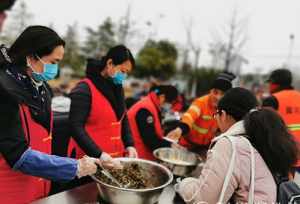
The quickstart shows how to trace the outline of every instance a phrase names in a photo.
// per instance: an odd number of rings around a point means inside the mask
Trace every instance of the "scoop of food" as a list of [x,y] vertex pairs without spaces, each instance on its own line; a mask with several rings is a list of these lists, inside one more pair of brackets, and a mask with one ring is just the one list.
[[136,163],[132,163],[128,165],[126,165],[121,169],[108,169],[109,173],[113,176],[113,178],[117,180],[117,182],[115,182],[107,176],[100,169],[95,175],[99,180],[107,184],[112,185],[117,187],[121,187],[118,185],[121,184],[123,188],[124,187],[130,189],[143,189],[153,187],[144,177],[141,170],[140,166]]

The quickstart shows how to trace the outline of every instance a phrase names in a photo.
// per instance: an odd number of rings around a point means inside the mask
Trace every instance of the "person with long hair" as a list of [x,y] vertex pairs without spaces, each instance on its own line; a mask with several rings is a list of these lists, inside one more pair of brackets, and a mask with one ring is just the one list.
[[[207,160],[199,178],[186,178],[175,187],[186,203],[199,203],[197,202],[216,203],[221,202],[227,203],[232,200],[235,203],[246,203],[251,193],[251,174],[254,174],[253,179],[254,183],[253,203],[276,203],[276,196],[277,186],[274,178],[277,176],[287,176],[297,160],[298,152],[296,144],[286,127],[280,116],[274,111],[268,108],[262,109],[257,108],[257,101],[254,95],[248,90],[241,88],[234,88],[225,93],[224,97],[219,101],[215,115],[217,122],[222,134],[213,140],[213,146],[208,153]],[[229,167],[233,153],[233,145],[235,148],[235,153],[233,171],[228,181],[228,187],[224,190],[223,199],[220,201],[222,189]],[[252,149],[254,153],[253,165],[251,165],[251,153]],[[231,143],[228,137],[234,137],[234,144]],[[254,168],[253,173],[251,169]]]
[[[107,163],[95,158],[85,157],[78,160],[51,155],[51,145],[53,121],[51,109],[51,92],[47,83],[48,80],[54,79],[58,71],[58,64],[62,59],[64,55],[64,49],[65,43],[57,33],[48,27],[40,26],[30,26],[23,31],[9,49],[4,46],[0,46],[0,157],[0,199],[1,203],[28,203],[48,195],[50,184],[49,180],[60,181],[67,181],[72,179],[96,173],[97,167],[96,163],[106,167]],[[107,165],[111,167],[111,162]]]

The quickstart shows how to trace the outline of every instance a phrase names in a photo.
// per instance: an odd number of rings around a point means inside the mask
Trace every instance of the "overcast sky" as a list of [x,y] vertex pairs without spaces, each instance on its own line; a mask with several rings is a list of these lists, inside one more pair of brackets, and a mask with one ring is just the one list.
[[[145,37],[155,30],[157,34],[156,39],[167,39],[176,42],[178,45],[186,43],[186,37],[183,24],[192,18],[194,27],[193,32],[194,40],[200,44],[203,50],[200,63],[204,65],[209,63],[210,59],[208,53],[208,44],[213,42],[212,33],[223,30],[222,28],[228,21],[234,8],[237,8],[240,16],[248,18],[247,34],[248,40],[242,51],[244,57],[249,60],[249,64],[245,66],[243,71],[255,70],[258,67],[262,67],[264,72],[282,64],[286,61],[289,52],[290,34],[295,36],[291,62],[294,67],[300,65],[300,0],[105,0],[26,0],[29,9],[34,15],[33,23],[47,25],[53,23],[54,27],[60,34],[64,34],[67,25],[77,21],[81,37],[84,38],[85,34],[85,26],[97,27],[105,18],[109,16],[116,20],[123,16],[130,2],[132,9],[132,18],[136,23],[136,27]],[[145,23],[150,20],[154,23],[153,28],[147,27]],[[21,1],[17,0],[17,5]]]

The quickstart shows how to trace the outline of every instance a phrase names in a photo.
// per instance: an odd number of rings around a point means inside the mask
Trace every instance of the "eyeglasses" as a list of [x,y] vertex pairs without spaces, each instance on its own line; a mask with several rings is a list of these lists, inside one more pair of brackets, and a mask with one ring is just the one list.
[[213,115],[213,116],[215,119],[217,115],[221,115],[223,111],[221,110],[217,110]]

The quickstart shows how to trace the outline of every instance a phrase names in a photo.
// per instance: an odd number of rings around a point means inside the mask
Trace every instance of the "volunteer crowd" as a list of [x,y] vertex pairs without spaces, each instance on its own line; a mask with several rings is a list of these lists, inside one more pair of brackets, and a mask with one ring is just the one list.
[[[286,178],[292,180],[300,167],[298,144],[300,136],[300,93],[292,87],[292,73],[286,69],[277,69],[269,74],[268,81],[270,95],[259,102],[252,92],[244,88],[231,86],[236,75],[229,72],[222,72],[215,79],[207,95],[196,97],[186,110],[182,110],[184,99],[175,86],[168,84],[153,85],[146,94],[130,107],[126,106],[123,84],[127,76],[135,67],[135,60],[129,48],[122,45],[112,47],[101,59],[87,58],[85,77],[77,83],[68,96],[71,100],[68,122],[70,129],[70,140],[66,157],[52,155],[51,148],[54,118],[51,108],[52,90],[46,82],[55,78],[59,70],[59,62],[64,58],[65,42],[54,30],[43,26],[30,26],[21,33],[10,47],[4,45],[0,46],[0,203],[28,203],[49,195],[51,182],[61,182],[72,188],[92,181],[88,175],[93,175],[99,166],[112,169],[123,167],[115,158],[120,157],[140,158],[150,160],[155,160],[152,153],[155,149],[162,147],[185,149],[199,154],[206,161],[199,176],[186,178],[178,182],[175,186],[176,191],[186,203],[227,203],[231,201],[238,203],[275,203],[277,195],[277,178]],[[181,108],[181,118],[170,126],[167,132],[163,127],[163,118],[165,111],[170,112]],[[232,176],[227,176],[228,169],[232,169]]]

